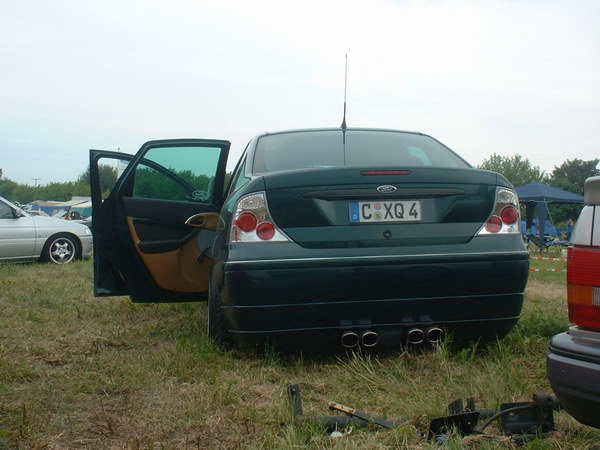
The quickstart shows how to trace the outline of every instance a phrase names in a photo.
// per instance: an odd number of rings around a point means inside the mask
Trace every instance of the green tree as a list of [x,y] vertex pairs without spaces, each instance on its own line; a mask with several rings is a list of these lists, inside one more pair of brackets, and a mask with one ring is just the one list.
[[90,196],[90,186],[79,182],[71,182],[59,183],[53,182],[39,188],[39,194],[42,199],[61,201],[68,201],[74,196]]
[[191,170],[171,171],[180,181],[176,181],[162,173],[152,168],[141,165],[136,168],[134,190],[133,195],[136,197],[173,200],[185,201],[190,199],[192,192],[196,190],[207,191],[211,190],[212,177],[205,175],[195,175]]
[[[590,177],[600,175],[600,171],[598,167],[600,159],[595,159],[586,161],[577,159],[567,160],[560,165],[555,167],[550,177],[549,183],[553,186],[576,194],[583,195],[585,180]],[[550,211],[553,221],[561,224],[569,219],[576,219],[581,211],[582,206],[577,204],[574,205],[564,204],[551,205]]]
[[7,192],[6,191],[7,196],[0,194],[1,195],[6,198],[6,196],[9,200],[18,202],[22,204],[28,203],[37,199],[36,195],[39,189],[32,186],[17,183],[11,181],[3,183],[0,188],[6,188]]
[[477,167],[480,169],[488,170],[500,173],[505,177],[515,186],[520,186],[534,182],[543,182],[547,181],[548,176],[539,166],[535,166],[527,159],[518,154],[509,157],[502,156],[494,153],[481,164]]
[[572,160],[567,160],[559,166],[555,166],[550,178],[550,184],[564,190],[578,194],[583,195],[584,183],[587,178],[600,175],[600,170],[597,168],[600,161],[598,158],[587,161],[576,159]]
[[0,184],[0,196],[19,203],[24,204],[37,200],[69,201],[74,196],[90,196],[90,190],[89,185],[82,183],[78,181],[74,182],[73,181],[61,183],[55,182],[44,185],[33,186],[25,184],[20,184],[8,179],[4,179]]
[[14,200],[21,201],[13,197],[13,193],[15,189],[19,186],[17,183],[10,180],[4,179],[0,184],[0,196],[5,198],[9,200]]
[[[113,187],[117,180],[117,168],[107,164],[100,164],[98,167],[100,183],[101,192],[105,192],[110,190]],[[89,187],[90,185],[90,171],[89,166],[85,171],[81,173],[77,180],[78,183],[81,183]],[[89,188],[88,190],[88,196],[89,194]]]

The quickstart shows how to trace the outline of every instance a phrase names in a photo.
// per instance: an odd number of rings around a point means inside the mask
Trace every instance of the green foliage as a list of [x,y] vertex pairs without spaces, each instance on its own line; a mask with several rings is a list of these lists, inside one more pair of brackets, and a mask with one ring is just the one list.
[[[577,159],[567,160],[559,166],[555,166],[550,179],[549,183],[553,186],[576,194],[583,195],[584,185],[586,179],[590,177],[600,175],[600,171],[597,167],[600,161],[598,158],[587,161]],[[583,205],[577,204],[573,205],[565,204],[551,205],[550,211],[553,223],[564,222],[570,218],[576,220]]]
[[198,190],[209,192],[212,178],[205,175],[196,175],[191,170],[177,171],[173,171],[174,175],[179,179],[178,182],[151,168],[143,166],[139,166],[136,170],[134,186],[134,197],[185,201],[189,200],[193,191]]
[[529,160],[517,154],[509,157],[502,156],[494,153],[481,164],[477,167],[480,169],[488,170],[500,173],[504,176],[515,186],[520,186],[534,182],[546,182],[548,178],[547,174],[538,166],[534,166]]
[[[25,184],[20,184],[10,180],[2,178],[0,168],[0,196],[23,204],[38,200],[68,201],[74,196],[90,196],[89,172],[89,168],[80,175],[76,181],[62,182],[53,182],[40,186],[32,186]],[[100,182],[103,192],[109,190],[115,183],[117,179],[117,169],[108,165],[99,165],[100,177]]]
[[[98,167],[100,183],[101,192],[104,193],[110,190],[115,184],[117,180],[117,168],[107,164],[100,164]],[[77,180],[78,183],[82,183],[89,187],[90,183],[90,168],[88,167],[85,171],[81,173]]]
[[[139,167],[136,173],[135,183],[136,195],[145,198],[189,200],[191,189],[210,191],[212,178],[205,175],[195,175],[191,170],[181,171],[173,174],[189,185],[189,187],[178,183],[152,169],[145,167]],[[60,183],[54,182],[41,186],[32,186],[25,184],[20,184],[8,179],[4,178],[0,168],[0,196],[24,204],[37,200],[69,201],[73,196],[90,196],[90,171],[88,167],[75,181]],[[103,199],[107,197],[117,180],[118,173],[117,168],[107,164],[99,164],[100,185]],[[226,186],[231,176],[231,171],[225,174]]]
[[66,201],[70,200],[73,196],[89,196],[89,186],[79,182],[53,183],[43,186],[33,186],[16,183],[10,180],[6,180],[0,184],[0,196],[12,201],[16,201],[22,204],[37,200],[45,200]]
[[590,177],[600,175],[600,171],[597,167],[600,161],[598,158],[588,161],[584,161],[577,158],[573,160],[567,160],[560,165],[555,167],[551,175],[551,184],[556,187],[576,194],[583,195],[584,185],[585,180]]
[[77,182],[58,183],[54,182],[46,185],[41,188],[44,195],[42,198],[46,199],[62,201],[68,201],[74,196],[90,196],[90,189],[89,185]]
[[0,196],[5,197],[3,198],[11,199],[12,193],[19,185],[16,183],[10,180],[2,180],[0,183]]

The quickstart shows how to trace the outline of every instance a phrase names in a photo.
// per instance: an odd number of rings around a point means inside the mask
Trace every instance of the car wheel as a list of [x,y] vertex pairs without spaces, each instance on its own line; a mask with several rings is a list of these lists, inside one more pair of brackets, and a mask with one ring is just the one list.
[[223,314],[221,307],[222,305],[219,293],[215,282],[211,281],[209,286],[208,305],[208,336],[213,339],[216,344],[220,346],[226,346],[230,343],[230,339],[227,322]]
[[56,264],[64,264],[69,263],[80,257],[79,252],[79,248],[75,238],[73,236],[62,233],[51,236],[47,241],[42,252],[42,260]]

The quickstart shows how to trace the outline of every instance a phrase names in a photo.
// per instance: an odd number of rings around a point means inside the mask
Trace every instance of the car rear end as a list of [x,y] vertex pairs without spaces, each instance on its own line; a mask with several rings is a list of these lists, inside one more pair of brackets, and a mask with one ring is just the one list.
[[453,333],[456,339],[491,339],[504,336],[519,318],[528,271],[528,255],[520,238],[518,200],[510,184],[497,173],[473,169],[454,153],[427,135],[383,130],[339,129],[281,133],[259,137],[249,153],[251,183],[234,204],[228,256],[223,266],[222,295],[225,315],[239,339],[271,338],[293,340],[303,345],[386,346],[439,340],[444,332]]
[[565,409],[579,421],[585,424],[600,428],[600,177],[593,177],[585,181],[585,205],[578,219],[568,251],[567,266],[567,284],[569,319],[574,325],[569,331],[554,336],[551,341],[547,362],[548,375],[551,386]]

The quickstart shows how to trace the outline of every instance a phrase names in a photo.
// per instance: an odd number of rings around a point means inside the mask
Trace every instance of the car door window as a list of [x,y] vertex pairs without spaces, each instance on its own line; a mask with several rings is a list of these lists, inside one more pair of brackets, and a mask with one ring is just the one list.
[[6,204],[2,202],[0,202],[0,219],[4,219],[9,218],[9,219],[14,218],[12,211],[12,209]]
[[178,147],[158,147],[149,149],[135,170],[133,185],[133,197],[140,198],[202,203],[209,204],[213,202],[215,177],[214,168],[218,163],[222,148],[216,147],[208,147],[204,148],[176,146]]

